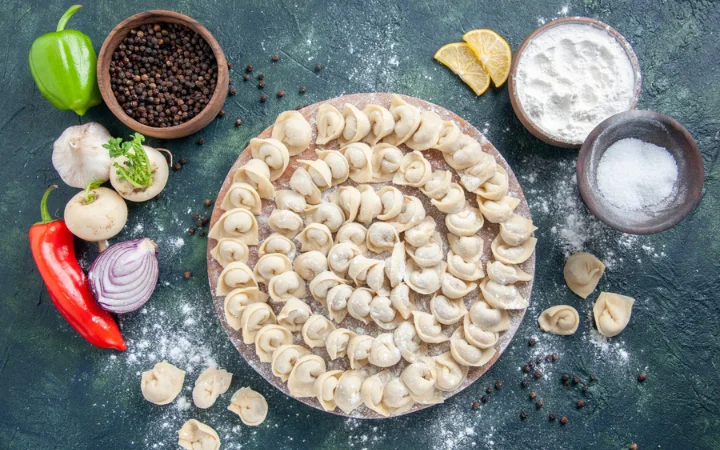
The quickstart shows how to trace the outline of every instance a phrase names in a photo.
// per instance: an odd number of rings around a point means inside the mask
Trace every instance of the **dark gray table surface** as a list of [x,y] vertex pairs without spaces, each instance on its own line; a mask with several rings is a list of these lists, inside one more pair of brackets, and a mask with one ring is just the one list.
[[[719,171],[716,164],[720,142],[720,3],[711,1],[456,1],[358,1],[336,2],[274,1],[90,1],[69,23],[91,36],[97,50],[112,27],[130,14],[152,8],[173,9],[195,17],[214,33],[233,65],[232,78],[238,94],[227,99],[225,115],[194,136],[170,142],[150,141],[189,161],[181,171],[173,172],[160,200],[130,206],[130,221],[118,240],[148,236],[160,243],[160,287],[145,308],[120,320],[129,348],[124,354],[92,348],[66,324],[50,301],[30,255],[26,231],[39,217],[37,204],[47,184],[62,184],[50,203],[56,217],[75,190],[63,185],[50,163],[52,142],[68,126],[82,122],[71,112],[58,112],[41,97],[29,74],[26,54],[34,37],[52,30],[69,3],[7,0],[0,4],[2,71],[0,121],[2,233],[0,237],[0,449],[176,448],[176,430],[191,416],[216,427],[226,448],[585,448],[620,449],[635,441],[643,448],[719,448],[720,436],[720,306]],[[281,111],[347,93],[387,90],[416,96],[455,111],[483,131],[513,167],[527,195],[538,231],[537,272],[531,307],[510,348],[481,380],[444,404],[404,417],[379,421],[349,420],[319,412],[281,394],[250,368],[231,345],[214,314],[206,274],[206,238],[186,235],[193,212],[210,213],[203,200],[214,199],[227,171],[249,139],[268,126]],[[706,181],[703,199],[689,218],[672,230],[643,238],[612,231],[591,217],[583,206],[574,183],[576,152],[553,148],[530,136],[513,114],[505,86],[477,98],[454,75],[431,59],[436,49],[474,28],[489,27],[504,35],[514,50],[541,22],[567,14],[594,17],[613,26],[632,42],[643,70],[643,91],[639,106],[676,117],[695,136],[705,161]],[[164,357],[189,371],[182,401],[164,408],[148,404],[139,392],[140,373]],[[602,341],[593,330],[591,306],[600,289],[635,297],[631,323],[619,337]],[[566,256],[579,249],[592,252],[609,264],[598,291],[585,302],[565,288],[561,272]],[[234,373],[232,389],[207,411],[189,406],[191,383],[203,367],[214,362]],[[225,409],[232,391],[249,385],[266,396],[271,409],[262,427],[248,428]],[[574,337],[542,335],[535,322],[543,308],[563,303],[576,306],[582,318]],[[557,352],[560,361],[541,364],[542,378],[523,390],[521,366],[530,360]],[[102,106],[91,109],[82,121],[99,121],[118,136],[130,133]],[[255,80],[244,83],[240,74],[247,63],[266,75],[268,102],[261,105]],[[488,394],[489,401],[475,411],[471,407],[497,379],[504,379],[504,389]],[[559,380],[563,373],[580,376],[581,384],[564,388]],[[570,418],[567,427],[547,420],[550,410]],[[85,268],[94,256],[90,248],[78,243]],[[539,411],[527,397],[532,390],[545,402]],[[592,373],[598,378],[584,395],[580,389]],[[635,381],[641,370],[649,374],[645,384]],[[280,88],[288,93],[280,100],[273,95]],[[586,407],[577,410],[574,403],[583,397]],[[273,52],[282,55],[279,63],[270,62]],[[533,348],[527,345],[532,335],[540,341]],[[232,125],[237,117],[244,121],[239,129]],[[519,420],[521,410],[527,411],[527,421]]]

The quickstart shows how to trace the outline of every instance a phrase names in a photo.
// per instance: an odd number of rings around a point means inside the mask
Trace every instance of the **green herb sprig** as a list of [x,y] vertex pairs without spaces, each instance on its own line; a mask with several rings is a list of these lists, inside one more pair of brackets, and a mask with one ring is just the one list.
[[126,180],[136,188],[146,188],[152,186],[152,168],[148,157],[142,145],[145,140],[144,136],[138,133],[134,133],[131,140],[123,142],[122,138],[114,138],[109,140],[103,147],[109,150],[111,157],[125,156],[127,159],[121,164],[116,162],[112,165],[117,169],[117,173],[122,180]]

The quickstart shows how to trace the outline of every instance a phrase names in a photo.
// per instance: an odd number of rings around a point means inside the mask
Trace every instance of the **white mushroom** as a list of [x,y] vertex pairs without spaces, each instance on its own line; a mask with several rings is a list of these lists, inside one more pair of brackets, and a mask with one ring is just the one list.
[[107,149],[103,147],[112,137],[106,128],[94,121],[86,124],[68,127],[53,144],[52,161],[53,165],[63,181],[70,186],[78,188],[84,188],[92,182],[98,180],[107,181],[110,177],[111,158]]

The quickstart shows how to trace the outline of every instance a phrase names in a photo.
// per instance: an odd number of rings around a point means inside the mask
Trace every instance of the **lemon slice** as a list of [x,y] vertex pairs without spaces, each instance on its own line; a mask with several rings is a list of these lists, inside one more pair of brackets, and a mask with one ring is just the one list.
[[495,86],[500,87],[507,79],[510,71],[512,55],[510,47],[506,41],[494,31],[487,29],[478,29],[467,32],[462,38],[466,41],[482,65],[489,74]]
[[470,86],[477,96],[482,95],[488,88],[490,84],[490,77],[478,60],[469,45],[465,43],[451,43],[441,47],[435,54],[433,58],[449,68],[456,74],[469,86]]

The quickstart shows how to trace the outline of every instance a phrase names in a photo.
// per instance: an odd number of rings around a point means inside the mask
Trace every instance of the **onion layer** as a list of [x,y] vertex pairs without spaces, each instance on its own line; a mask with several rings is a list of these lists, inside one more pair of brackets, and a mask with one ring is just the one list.
[[92,290],[99,304],[103,309],[115,313],[126,313],[134,311],[143,306],[150,298],[157,284],[159,273],[157,254],[157,244],[148,238],[117,243],[109,247],[97,257],[90,268],[88,276]]

